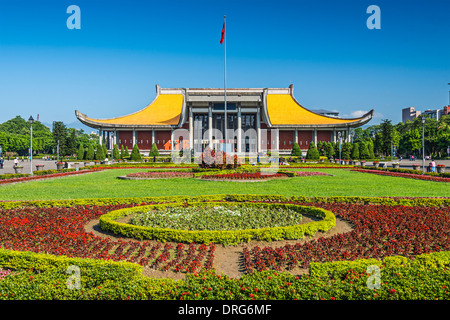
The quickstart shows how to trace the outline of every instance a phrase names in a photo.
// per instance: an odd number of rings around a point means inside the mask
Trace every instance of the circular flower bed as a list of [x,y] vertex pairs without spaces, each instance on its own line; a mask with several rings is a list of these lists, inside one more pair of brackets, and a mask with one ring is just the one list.
[[181,178],[189,178],[193,177],[193,174],[189,172],[173,171],[159,171],[161,172],[153,171],[149,171],[147,172],[139,172],[127,174],[126,176],[121,176],[118,178],[125,179],[135,180],[146,179],[160,179]]
[[298,171],[300,172],[295,172],[296,176],[306,177],[311,176],[329,176],[329,174],[322,172],[314,172],[302,171]]
[[200,178],[203,180],[223,180],[228,181],[226,180],[237,181],[265,181],[275,179],[281,179],[288,178],[288,175],[285,173],[270,173],[264,174],[260,172],[244,172],[242,173],[231,173],[219,174],[205,175]]
[[237,205],[233,206],[222,206],[219,204],[213,207],[205,206],[171,207],[155,210],[149,210],[145,212],[139,213],[131,218],[130,223],[135,225],[158,228],[166,228],[184,230],[228,230],[251,229],[257,229],[270,227],[287,226],[302,223],[302,214],[297,211],[280,207],[250,207]]
[[[313,207],[291,204],[239,202],[239,211],[235,203],[223,202],[218,203],[210,202],[195,202],[187,204],[163,204],[133,207],[114,211],[100,217],[99,225],[104,230],[128,237],[139,239],[151,239],[165,241],[233,244],[249,241],[253,239],[267,241],[302,238],[306,235],[314,235],[316,231],[326,231],[334,227],[336,223],[335,217],[331,211]],[[116,221],[117,219],[144,213],[143,225],[136,225]],[[236,216],[226,223],[227,218],[219,215],[229,210],[226,215],[230,216],[240,214],[242,220],[237,227],[221,227],[227,223],[231,225],[238,222]],[[319,218],[319,221],[300,224],[302,213]],[[187,227],[191,219],[197,219],[194,231]],[[158,212],[168,209],[168,217],[157,217]],[[196,212],[194,217],[180,217],[187,212]],[[154,214],[151,214],[146,222],[145,214],[152,211],[158,211]],[[213,211],[217,211],[213,217],[205,217]],[[270,226],[274,221],[278,222],[279,226]],[[252,219],[267,219],[259,222],[252,221]],[[181,210],[182,206],[191,207],[191,209]],[[165,223],[171,223],[170,228],[165,227]],[[137,222],[142,217],[138,215]],[[195,207],[202,207],[201,211]],[[206,213],[199,212],[206,209]],[[265,213],[268,217],[262,218]],[[213,208],[222,207],[219,210]]]

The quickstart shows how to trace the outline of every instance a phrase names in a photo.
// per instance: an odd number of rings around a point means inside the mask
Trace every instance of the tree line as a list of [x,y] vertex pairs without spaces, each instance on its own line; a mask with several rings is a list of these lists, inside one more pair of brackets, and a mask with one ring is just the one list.
[[[95,134],[88,134],[83,131],[72,128],[68,128],[63,122],[57,121],[53,122],[51,129],[38,121],[33,122],[33,155],[40,154],[55,155],[59,152],[60,157],[76,155],[80,145],[90,146],[91,145],[96,149],[99,142],[99,137]],[[4,154],[14,154],[20,156],[29,156],[31,124],[18,115],[16,117],[0,124],[0,145]]]
[[[425,155],[434,158],[444,158],[448,157],[448,149],[450,146],[450,115],[444,115],[438,121],[436,118],[424,117],[425,122],[422,127],[422,117],[417,118],[396,124],[392,124],[391,120],[385,119],[378,125],[373,125],[364,129],[360,127],[352,129],[350,138],[351,142],[345,142],[341,144],[332,142],[318,142],[317,145],[311,142],[306,157],[308,159],[319,159],[320,157],[335,158],[339,158],[339,147],[341,152],[341,159],[373,159],[383,157],[399,157],[408,158],[411,156],[422,157],[423,141],[424,139]],[[295,142],[292,151],[292,155],[297,156],[301,156],[300,147]]]

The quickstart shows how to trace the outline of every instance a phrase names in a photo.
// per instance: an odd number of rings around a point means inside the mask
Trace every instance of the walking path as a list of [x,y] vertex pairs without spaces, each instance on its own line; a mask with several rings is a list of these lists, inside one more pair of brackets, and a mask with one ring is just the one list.
[[[41,169],[44,170],[48,170],[52,169],[55,170],[57,169],[56,160],[33,159],[32,166],[33,164],[33,171],[36,171],[36,165],[41,164],[45,166]],[[0,169],[0,175],[3,174],[8,174],[15,173],[15,171],[13,167],[14,165],[14,160],[9,160],[5,159],[3,169]],[[20,158],[19,161],[19,166],[23,166],[22,173],[26,174],[30,173],[31,165],[30,161],[24,160],[23,163],[21,159]],[[79,166],[80,168],[84,166],[84,162],[79,162]],[[94,164],[93,162],[89,164]]]

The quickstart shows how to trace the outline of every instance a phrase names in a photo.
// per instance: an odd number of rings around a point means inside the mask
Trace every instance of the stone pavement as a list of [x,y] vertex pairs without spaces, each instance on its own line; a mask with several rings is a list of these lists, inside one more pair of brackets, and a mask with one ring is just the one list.
[[[44,166],[42,170],[47,170],[51,169],[56,170],[57,168],[56,163],[58,162],[55,160],[54,160],[33,159],[33,171],[36,171],[36,165],[39,164],[45,165]],[[13,168],[14,164],[14,160],[9,160],[5,159],[3,169],[0,169],[0,175],[2,174],[15,173],[15,170]],[[30,173],[30,165],[31,165],[30,161],[25,160],[22,162],[20,158],[19,161],[19,166],[23,166],[22,173],[26,174]],[[79,166],[80,168],[84,166],[84,162],[79,162]],[[94,164],[93,162],[90,164]]]

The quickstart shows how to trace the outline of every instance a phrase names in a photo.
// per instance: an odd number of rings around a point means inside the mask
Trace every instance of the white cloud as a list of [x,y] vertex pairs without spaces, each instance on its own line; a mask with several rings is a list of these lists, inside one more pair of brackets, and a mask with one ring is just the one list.
[[361,117],[369,111],[358,110],[356,111],[351,112],[350,117],[353,118],[357,118]]

